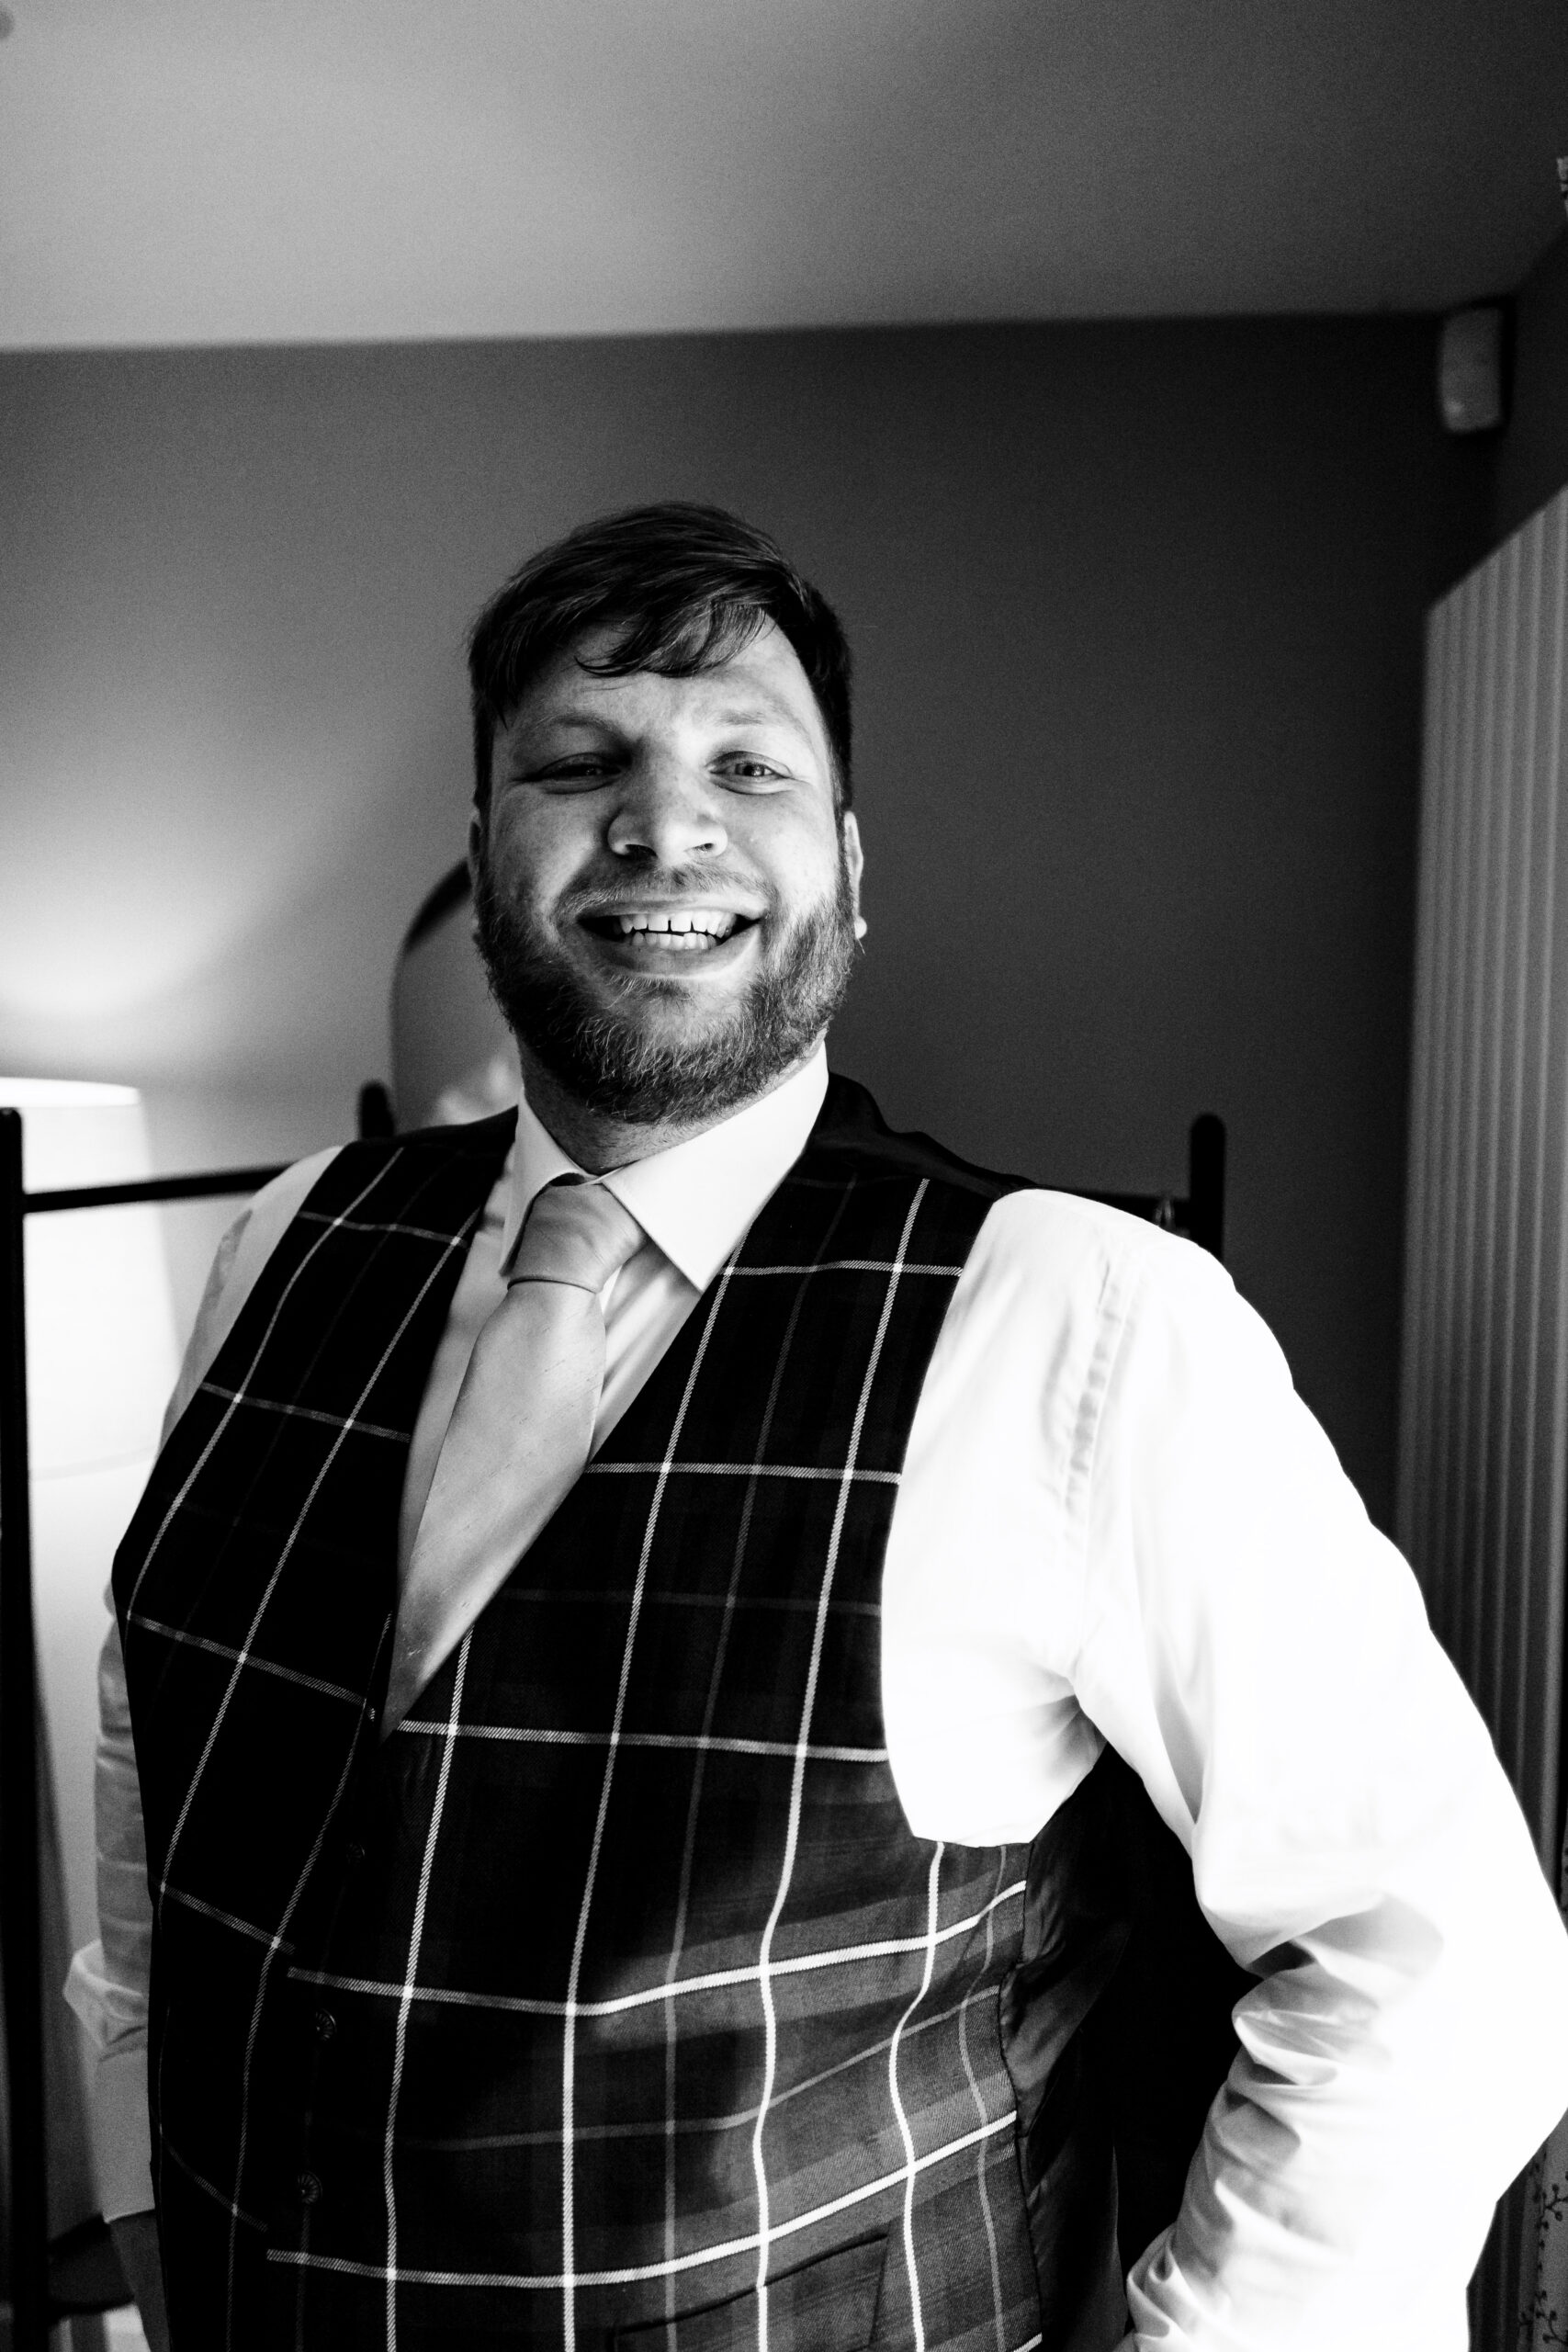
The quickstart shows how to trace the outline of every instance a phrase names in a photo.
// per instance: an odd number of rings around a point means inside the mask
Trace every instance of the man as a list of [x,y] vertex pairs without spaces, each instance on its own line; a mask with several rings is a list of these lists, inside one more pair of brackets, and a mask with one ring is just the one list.
[[[106,1655],[104,1948],[76,1971],[121,2106],[110,2208],[158,2332],[153,2183],[175,2347],[657,2345],[664,2352],[850,2347],[1458,2347],[1465,2285],[1497,2194],[1568,2103],[1568,1947],[1484,1732],[1428,1634],[1409,1572],[1371,1526],[1263,1329],[1202,1253],[1114,1213],[969,1168],[921,1137],[896,1137],[821,1056],[862,925],[845,646],[830,610],[762,536],[713,510],[665,506],[592,524],[525,566],[473,630],[477,935],[521,1054],[525,1098],[511,1117],[321,1155],[264,1193],[220,1252],[152,1484],[115,1566],[118,1632]],[[1133,1775],[1183,1844],[1206,1918],[1248,1974],[1231,2072],[1122,2285],[1113,2149],[1132,2063],[1111,2005],[1131,1916],[1159,1880],[1138,1831]],[[153,2150],[127,2158],[144,2046]]]

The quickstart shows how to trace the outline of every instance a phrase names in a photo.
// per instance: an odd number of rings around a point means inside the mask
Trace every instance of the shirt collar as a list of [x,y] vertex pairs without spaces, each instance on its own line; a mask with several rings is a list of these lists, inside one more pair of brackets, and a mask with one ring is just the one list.
[[[667,1258],[699,1292],[705,1289],[803,1148],[822,1104],[828,1081],[825,1050],[820,1045],[808,1061],[773,1091],[742,1106],[710,1129],[607,1174],[603,1180]],[[502,1265],[508,1265],[536,1195],[557,1177],[585,1175],[543,1125],[523,1094],[519,1100],[509,1203],[502,1233]]]

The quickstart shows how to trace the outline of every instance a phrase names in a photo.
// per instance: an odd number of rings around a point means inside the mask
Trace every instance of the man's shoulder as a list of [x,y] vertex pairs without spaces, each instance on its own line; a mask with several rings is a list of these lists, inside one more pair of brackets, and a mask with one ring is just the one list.
[[476,1120],[433,1125],[384,1136],[363,1137],[339,1148],[340,1159],[354,1154],[364,1165],[373,1165],[377,1159],[409,1153],[442,1158],[503,1157],[514,1136],[517,1119],[516,1105]]
[[955,1152],[923,1131],[892,1129],[866,1088],[835,1072],[808,1149],[828,1160],[912,1176],[976,1198],[982,1208],[971,1279],[1057,1289],[1065,1283],[1106,1304],[1146,1287],[1204,1298],[1234,1288],[1218,1260],[1145,1217],[1091,1196],[1046,1187],[1031,1176],[989,1169]]
[[[479,1162],[500,1168],[510,1149],[517,1121],[514,1108],[479,1120],[423,1127],[382,1136],[360,1136],[294,1166],[274,1182],[283,1192],[296,1196],[295,1205],[329,1206],[342,1196],[353,1197],[386,1172],[407,1168],[415,1182],[426,1170]],[[300,1178],[308,1174],[310,1182],[302,1191]]]
[[858,1082],[834,1071],[829,1077],[827,1093],[807,1150],[829,1161],[856,1162],[891,1174],[905,1173],[995,1201],[1030,1185],[1030,1178],[987,1169],[959,1155],[921,1130],[898,1131],[889,1125],[870,1092]]
[[225,1233],[214,1260],[165,1423],[165,1437],[209,1368],[303,1210],[334,1216],[357,1199],[388,1164],[412,1154],[417,1161],[457,1167],[475,1161],[499,1169],[510,1146],[517,1114],[512,1110],[479,1121],[419,1130],[385,1137],[363,1137],[322,1149],[290,1164],[256,1192]]
[[1038,1268],[1064,1262],[1100,1268],[1107,1280],[1163,1284],[1234,1287],[1219,1261],[1188,1239],[1144,1216],[1095,1196],[1027,1183],[1000,1197],[987,1222],[987,1235],[998,1258]]

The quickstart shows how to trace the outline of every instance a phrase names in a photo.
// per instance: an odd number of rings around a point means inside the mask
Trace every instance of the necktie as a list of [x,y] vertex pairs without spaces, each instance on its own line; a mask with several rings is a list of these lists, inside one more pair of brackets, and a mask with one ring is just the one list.
[[440,1453],[400,1600],[382,1736],[391,1732],[497,1590],[579,1476],[588,1457],[604,1374],[606,1333],[598,1295],[645,1238],[636,1219],[603,1184],[561,1179],[535,1197],[505,1295],[479,1331]]

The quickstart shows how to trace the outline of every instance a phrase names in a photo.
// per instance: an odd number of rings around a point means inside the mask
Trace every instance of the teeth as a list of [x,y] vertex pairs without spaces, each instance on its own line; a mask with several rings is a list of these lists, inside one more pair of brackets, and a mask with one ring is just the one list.
[[736,927],[736,917],[726,910],[676,910],[636,915],[622,914],[616,919],[622,938],[654,935],[680,941],[683,946],[696,948],[701,942],[727,939]]

